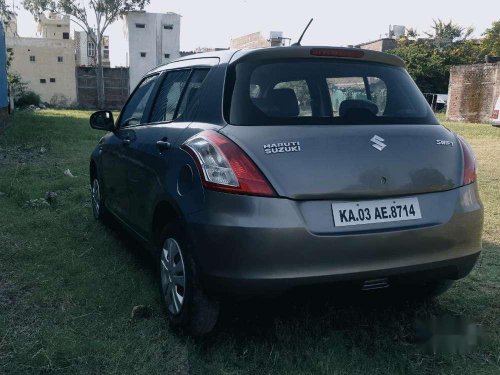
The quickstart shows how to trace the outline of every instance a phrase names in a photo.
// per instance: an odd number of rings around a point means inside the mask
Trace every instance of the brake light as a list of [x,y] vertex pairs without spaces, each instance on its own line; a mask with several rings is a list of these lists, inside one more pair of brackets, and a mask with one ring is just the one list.
[[464,168],[463,179],[463,184],[466,185],[476,181],[477,176],[476,175],[476,162],[474,154],[471,147],[463,138],[459,136],[458,138],[460,142],[463,154],[463,164]]
[[499,118],[500,110],[496,109],[492,112],[492,114],[491,118],[493,119],[497,119]]
[[314,48],[316,49],[311,49],[310,54],[314,56],[335,57],[358,58],[362,58],[364,55],[364,51],[360,50],[343,49],[335,48]]
[[207,130],[202,132],[187,140],[181,147],[192,156],[196,163],[201,176],[203,185],[207,188],[212,190],[249,195],[268,196],[274,196],[276,195],[274,190],[255,164],[236,144],[224,136],[214,131]]

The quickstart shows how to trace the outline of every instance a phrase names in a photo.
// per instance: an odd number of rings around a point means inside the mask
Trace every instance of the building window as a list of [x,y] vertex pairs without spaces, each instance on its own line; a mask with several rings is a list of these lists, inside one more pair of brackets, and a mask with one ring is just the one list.
[[47,83],[46,82],[46,79],[40,79],[40,83],[43,84]]
[[144,29],[146,25],[145,24],[137,23],[135,24],[136,28],[139,28]]
[[141,52],[140,55],[142,57],[146,57],[146,52]]
[[164,53],[164,58],[166,59],[170,58],[170,54],[166,53],[165,55]]
[[87,49],[87,55],[90,57],[95,57],[96,53],[96,47],[94,42],[88,42]]
[[168,25],[164,25],[163,28],[166,30],[173,30],[174,26],[173,24],[166,24]]
[[105,59],[109,59],[109,50],[107,49],[104,50],[103,58]]
[[50,78],[50,82],[53,83],[57,82],[56,81],[56,79],[54,78]]
[[69,32],[63,32],[63,39],[69,39]]
[[62,27],[62,25],[58,24],[57,26],[58,28]]
[[57,59],[58,62],[60,63],[64,61],[62,56],[58,56]]
[[30,62],[36,62],[36,57],[33,55],[31,55],[30,58]]

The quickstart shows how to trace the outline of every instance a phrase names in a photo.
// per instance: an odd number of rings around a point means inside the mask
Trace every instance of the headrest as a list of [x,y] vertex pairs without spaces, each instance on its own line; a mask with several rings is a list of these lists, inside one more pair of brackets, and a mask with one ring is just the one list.
[[294,89],[284,88],[282,89],[275,89],[271,90],[265,100],[267,109],[265,112],[270,116],[277,117],[296,117],[300,114],[298,102]]
[[351,99],[342,101],[339,107],[339,116],[343,117],[346,116],[352,116],[353,112],[357,112],[365,114],[371,114],[375,116],[378,112],[378,106],[374,103],[368,100],[358,99]]

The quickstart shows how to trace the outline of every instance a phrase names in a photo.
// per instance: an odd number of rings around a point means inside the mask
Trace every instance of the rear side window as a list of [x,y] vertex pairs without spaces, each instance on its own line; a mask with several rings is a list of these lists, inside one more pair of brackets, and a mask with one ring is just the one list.
[[128,101],[125,107],[122,111],[120,119],[120,127],[124,126],[141,124],[145,109],[152,91],[155,83],[158,77],[157,75],[145,78],[138,86]]
[[199,103],[199,90],[210,69],[198,69],[190,70],[185,70],[175,71],[168,73],[161,85],[160,89],[154,104],[151,117],[150,122],[169,122],[179,119],[179,121],[184,120],[188,112],[191,112],[192,108]]
[[168,72],[161,85],[154,103],[150,120],[151,123],[160,122],[169,122],[174,120],[176,115],[176,111],[183,92],[189,78],[191,70],[180,70],[178,71],[174,71]]
[[178,109],[176,118],[182,119],[189,112],[193,110],[193,107],[197,107],[199,104],[199,90],[203,82],[209,71],[209,69],[195,69],[192,74],[187,85]]
[[225,114],[229,123],[239,125],[348,124],[438,124],[436,119],[420,91],[406,71],[402,68],[384,64],[360,61],[349,61],[337,59],[278,59],[280,60],[238,62],[230,67],[226,83]]

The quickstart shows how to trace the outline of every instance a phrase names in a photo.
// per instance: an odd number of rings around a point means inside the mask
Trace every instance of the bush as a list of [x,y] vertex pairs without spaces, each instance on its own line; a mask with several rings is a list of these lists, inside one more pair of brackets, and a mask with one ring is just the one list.
[[34,92],[32,91],[28,91],[24,93],[15,101],[16,108],[17,107],[26,107],[32,105],[39,106],[41,101],[40,96]]

